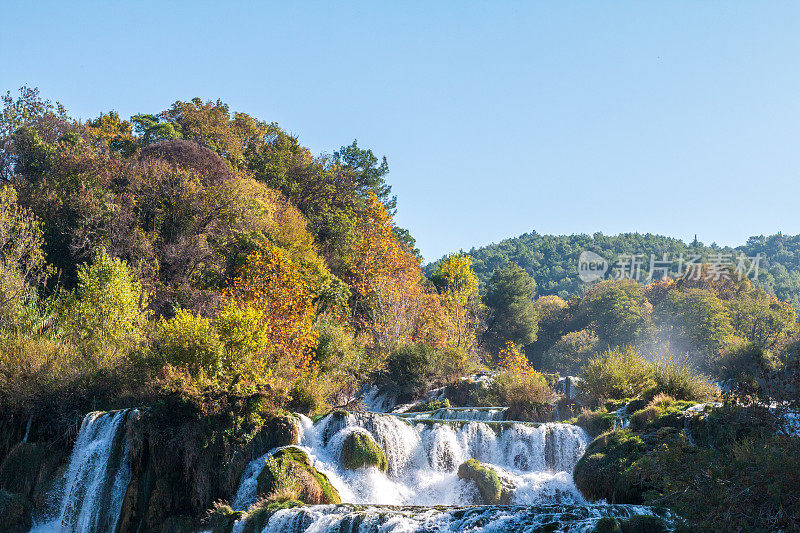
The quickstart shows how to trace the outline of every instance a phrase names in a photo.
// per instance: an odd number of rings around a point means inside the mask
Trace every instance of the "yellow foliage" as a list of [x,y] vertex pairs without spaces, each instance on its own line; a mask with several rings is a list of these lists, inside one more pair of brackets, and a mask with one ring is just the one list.
[[[311,292],[298,267],[283,250],[271,243],[265,243],[260,251],[250,255],[245,266],[233,281],[229,293],[230,298],[240,307],[248,306],[260,315],[260,330],[252,321],[256,315],[242,316],[240,321],[250,322],[251,331],[259,330],[257,345],[263,343],[264,349],[260,356],[261,363],[272,365],[280,364],[290,374],[302,375],[309,370],[314,348],[316,347],[318,334],[313,325],[315,309]],[[247,342],[253,344],[255,336],[250,335]]]
[[535,371],[530,365],[527,358],[519,350],[515,343],[508,341],[503,349],[500,350],[499,356],[500,366],[507,371],[518,374],[527,374]]
[[422,286],[422,275],[418,259],[394,237],[392,218],[376,196],[372,193],[358,215],[358,228],[347,259],[350,276],[348,280],[353,290],[354,306],[357,324],[371,330],[378,346],[385,347],[397,343],[406,343],[436,336],[437,307],[441,311]]

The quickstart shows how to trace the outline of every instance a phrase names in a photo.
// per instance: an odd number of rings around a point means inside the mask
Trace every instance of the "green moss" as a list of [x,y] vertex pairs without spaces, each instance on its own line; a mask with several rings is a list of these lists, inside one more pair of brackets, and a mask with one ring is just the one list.
[[677,402],[673,401],[665,404],[655,405],[650,405],[631,414],[630,419],[630,428],[636,431],[651,431],[666,427],[672,427],[681,428],[684,426],[685,418],[682,412],[694,403],[685,401]]
[[644,441],[638,436],[624,430],[605,433],[596,438],[588,447],[582,458],[578,462],[574,470],[575,484],[587,499],[593,500],[604,499],[611,503],[642,503],[642,489],[630,483],[624,473],[635,461],[644,455],[646,448]]
[[296,493],[301,501],[310,504],[337,504],[342,502],[338,492],[325,475],[312,466],[307,455],[299,448],[292,446],[279,450],[267,459],[267,464],[258,476],[257,485],[258,496],[268,496],[290,492]]
[[244,514],[242,511],[235,511],[228,505],[225,504],[221,505],[217,505],[209,512],[207,524],[212,533],[231,533],[235,521],[239,520]]
[[372,466],[386,472],[388,465],[384,452],[371,436],[364,433],[354,432],[346,436],[342,447],[341,458],[341,462],[344,467],[348,469],[354,470],[361,467]]
[[666,533],[669,529],[667,524],[661,517],[646,515],[634,515],[627,519],[622,521],[621,524],[622,533]]
[[620,524],[616,518],[612,517],[602,517],[596,524],[594,532],[597,533],[622,533],[621,529]]
[[584,429],[590,436],[595,437],[609,430],[613,429],[616,416],[613,412],[608,412],[603,409],[595,411],[589,411],[582,413],[575,419],[574,423]]
[[241,533],[257,533],[262,531],[268,523],[270,517],[277,511],[303,505],[302,501],[287,499],[283,499],[272,501],[263,501],[256,504],[247,514]]
[[488,505],[507,504],[511,496],[511,491],[504,487],[497,473],[474,459],[470,459],[460,465],[458,469],[458,475],[459,479],[463,479],[470,480],[474,482],[482,498],[483,502]]
[[441,400],[434,400],[425,402],[421,402],[416,404],[407,410],[406,412],[430,412],[445,408],[449,408],[452,406],[448,398]]

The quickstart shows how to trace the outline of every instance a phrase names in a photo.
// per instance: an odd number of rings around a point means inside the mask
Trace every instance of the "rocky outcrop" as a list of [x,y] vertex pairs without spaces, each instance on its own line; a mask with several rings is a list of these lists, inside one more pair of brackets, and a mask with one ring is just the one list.
[[497,472],[474,459],[470,459],[460,465],[458,469],[458,478],[473,481],[481,497],[483,504],[489,505],[508,504],[513,493],[513,489],[503,482]]
[[375,467],[384,472],[387,470],[388,463],[384,452],[375,440],[368,433],[353,432],[346,437],[343,443],[341,454],[341,463],[345,468],[353,470],[363,467]]
[[257,492],[260,497],[274,498],[290,496],[294,499],[309,504],[337,504],[342,502],[338,492],[328,479],[326,475],[320,472],[311,464],[307,455],[299,448],[291,446],[279,450],[266,459],[266,465],[258,476],[257,485]]

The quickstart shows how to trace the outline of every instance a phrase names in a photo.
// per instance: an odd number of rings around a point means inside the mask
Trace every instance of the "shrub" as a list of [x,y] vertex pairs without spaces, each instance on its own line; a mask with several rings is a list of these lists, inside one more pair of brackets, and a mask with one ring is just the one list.
[[626,430],[605,433],[596,438],[588,447],[582,458],[578,462],[574,470],[575,484],[585,497],[591,500],[605,499],[610,503],[642,503],[641,487],[631,485],[624,475],[625,470],[644,454],[646,450],[645,442],[639,437]]
[[652,364],[652,370],[653,386],[645,392],[644,397],[653,397],[659,394],[666,394],[677,400],[696,401],[702,401],[717,395],[717,388],[705,375],[694,371],[688,364],[676,362],[665,358]]
[[187,369],[194,378],[203,375],[213,379],[222,369],[223,350],[219,337],[210,320],[181,309],[177,311],[174,317],[168,320],[161,319],[157,327],[154,343],[154,349],[162,352],[165,361],[177,367]]
[[616,416],[614,412],[610,413],[604,409],[600,409],[595,411],[586,410],[579,414],[575,422],[575,424],[583,428],[590,436],[595,437],[614,428]]
[[442,384],[450,380],[471,372],[476,367],[472,359],[463,349],[452,347],[437,349],[427,344],[418,343],[394,350],[387,359],[384,380],[388,382],[389,388],[403,397],[414,397],[438,384]]
[[147,322],[148,313],[145,309],[148,299],[140,283],[136,281],[125,262],[119,259],[111,257],[102,249],[89,264],[80,265],[77,272],[78,284],[74,293],[65,298],[62,314],[66,319],[72,334],[84,348],[87,354],[102,354],[100,347],[111,346],[125,348],[141,340],[144,326]]
[[593,403],[599,403],[607,399],[618,399],[636,397],[654,384],[652,367],[645,360],[634,348],[628,347],[622,349],[614,350],[610,349],[589,361],[582,371],[583,380],[580,384],[581,391]]
[[779,365],[778,359],[769,351],[752,342],[738,341],[726,347],[715,361],[716,374],[722,380],[729,382],[734,390],[743,394],[757,394],[759,387],[758,378],[777,369]]
[[521,374],[509,371],[498,373],[489,387],[489,397],[492,405],[509,407],[506,415],[510,420],[531,421],[545,421],[550,420],[552,413],[552,406],[550,402],[552,395],[552,389],[542,374],[532,370]]

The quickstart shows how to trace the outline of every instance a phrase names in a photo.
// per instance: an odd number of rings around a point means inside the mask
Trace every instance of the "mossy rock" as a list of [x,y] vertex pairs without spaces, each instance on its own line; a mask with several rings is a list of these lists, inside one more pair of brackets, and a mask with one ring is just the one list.
[[375,467],[385,472],[388,466],[387,460],[384,452],[375,440],[369,434],[358,432],[354,432],[347,435],[343,443],[341,454],[341,463],[345,468],[353,470],[362,467]]
[[622,533],[665,533],[669,531],[669,527],[665,521],[660,517],[648,515],[634,515],[629,518],[621,522],[621,527]]
[[245,518],[241,533],[259,533],[264,529],[272,515],[280,510],[304,505],[302,501],[287,499],[273,501],[265,501],[249,511]]
[[502,483],[501,479],[495,471],[485,466],[475,459],[470,459],[460,465],[458,469],[458,475],[459,479],[463,479],[470,480],[474,482],[480,494],[484,504],[490,505],[507,504],[510,500],[512,491]]
[[452,407],[450,401],[446,398],[443,400],[433,400],[420,402],[409,408],[406,412],[410,413],[415,412],[424,412],[435,411],[439,409],[449,408]]
[[637,504],[642,503],[642,488],[631,483],[625,472],[634,462],[644,456],[647,450],[645,442],[638,436],[627,430],[604,433],[598,437],[587,447],[586,451],[576,465],[573,475],[576,486],[588,500],[604,499],[611,503],[628,503]]
[[583,428],[590,436],[595,437],[603,433],[613,429],[616,417],[615,413],[602,409],[594,411],[588,411],[580,414],[575,421],[575,424]]
[[212,533],[231,533],[235,522],[244,516],[244,511],[235,511],[228,505],[218,505],[208,513],[207,525],[210,529]]
[[335,487],[331,484],[326,475],[320,472],[311,464],[307,455],[299,448],[291,446],[276,451],[273,455],[266,459],[267,463],[257,478],[257,494],[261,497],[268,497],[290,492],[296,493],[299,500],[308,504],[341,504],[341,499]]
[[619,522],[615,517],[606,517],[602,517],[597,523],[594,530],[595,533],[623,533]]
[[7,531],[13,533],[27,531],[31,528],[30,507],[30,503],[25,497],[17,493],[13,493],[0,489],[0,523],[3,531]]

